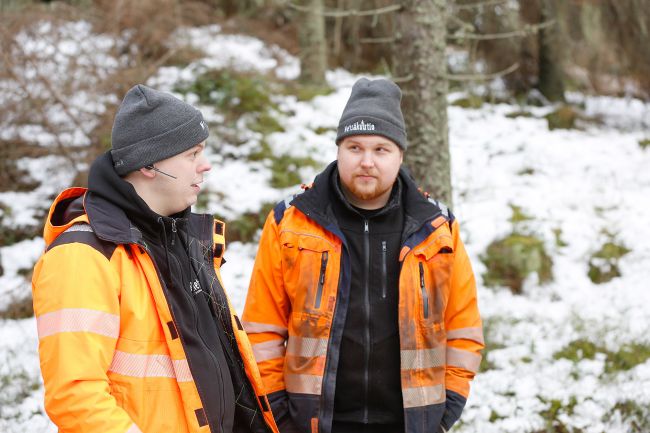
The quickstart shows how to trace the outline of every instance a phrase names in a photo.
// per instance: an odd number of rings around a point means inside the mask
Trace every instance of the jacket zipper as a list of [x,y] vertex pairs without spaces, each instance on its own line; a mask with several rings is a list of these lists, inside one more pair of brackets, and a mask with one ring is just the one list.
[[423,262],[419,262],[420,284],[421,291],[422,295],[423,307],[423,314],[425,319],[427,319],[429,314],[429,303],[428,296],[425,285],[424,272],[424,267],[422,263]]
[[318,283],[314,308],[319,310],[321,306],[321,301],[322,295],[325,279],[325,274],[327,266],[328,258],[328,251],[324,251],[322,254],[321,263],[320,273]]
[[369,382],[370,341],[370,304],[369,293],[370,259],[369,221],[366,219],[364,222],[364,241],[365,267],[364,272],[365,276],[364,287],[364,307],[365,321],[364,368],[364,409],[363,422],[364,424],[368,423],[368,404]]
[[175,238],[177,233],[176,224],[176,219],[172,218],[171,221],[171,228],[172,234],[171,245],[174,246],[175,244]]
[[381,277],[382,281],[382,291],[381,293],[382,299],[386,299],[387,295],[387,262],[386,264],[387,256],[387,242],[382,240],[382,273]]
[[[200,340],[204,349],[208,354],[210,358],[219,372],[221,389],[223,394],[223,375],[216,356],[208,346],[199,330],[198,323],[198,312],[193,295],[183,287],[180,291],[189,299],[193,315],[194,329]],[[169,290],[160,272],[159,271],[151,252],[143,240],[142,244],[153,265],[160,283],[164,291]],[[223,416],[225,412],[225,405],[223,399],[221,399],[220,406],[221,410],[219,422],[219,427],[223,429]],[[176,232],[176,223],[175,219],[172,219],[172,246],[173,244],[174,235]],[[158,218],[158,222],[163,225],[163,236],[165,232],[164,222],[162,218]],[[202,403],[205,411],[206,406],[203,401],[203,397],[199,394]],[[181,342],[185,352],[185,346],[184,339],[181,338]],[[169,260],[169,252],[165,246],[167,257]],[[171,268],[168,261],[168,266],[171,273]],[[179,338],[181,336],[180,331],[179,333]],[[174,260],[178,261],[174,256]]]

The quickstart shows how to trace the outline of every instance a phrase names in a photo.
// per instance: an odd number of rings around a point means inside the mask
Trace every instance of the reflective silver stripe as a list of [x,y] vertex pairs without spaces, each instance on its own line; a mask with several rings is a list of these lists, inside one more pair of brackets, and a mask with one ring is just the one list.
[[90,225],[86,223],[77,223],[75,224],[74,224],[64,231],[64,233],[67,232],[93,232],[93,231]]
[[471,340],[476,342],[480,344],[484,344],[484,339],[483,335],[482,328],[478,327],[466,327],[468,328],[463,328],[451,330],[447,330],[447,340],[464,339]]
[[256,361],[260,362],[272,359],[280,358],[284,357],[286,348],[285,345],[285,341],[280,339],[276,339],[260,343],[254,344],[252,346],[253,353]]
[[40,339],[56,334],[68,332],[85,332],[97,334],[112,338],[118,338],[120,327],[120,317],[117,315],[91,309],[63,309],[42,314],[36,318],[38,335]]
[[301,374],[290,374],[286,373],[284,374],[286,389],[288,392],[305,394],[319,395],[321,394],[322,380],[322,376]]
[[268,332],[275,333],[281,336],[286,339],[288,335],[288,328],[277,325],[260,323],[253,322],[241,321],[242,325],[247,333],[251,334]]
[[131,426],[125,433],[142,433],[142,432],[134,422]]
[[418,387],[402,389],[404,408],[419,407],[441,403],[445,401],[445,395],[443,385],[433,385],[435,386],[423,387]]
[[436,367],[441,367],[445,365],[445,347],[438,347],[438,348],[414,350],[400,350],[401,370],[405,370],[422,369]]
[[149,355],[135,354],[115,350],[109,371],[126,376],[143,378],[146,377],[161,377],[174,378],[179,382],[191,382],[192,378],[187,360],[173,360],[167,355],[155,354]]
[[287,342],[287,354],[295,356],[308,357],[315,357],[326,356],[327,352],[327,339],[290,336]]
[[464,350],[451,347],[447,347],[446,356],[447,354],[447,365],[449,366],[460,367],[472,372],[477,373],[480,365],[481,360],[481,356],[475,353]]

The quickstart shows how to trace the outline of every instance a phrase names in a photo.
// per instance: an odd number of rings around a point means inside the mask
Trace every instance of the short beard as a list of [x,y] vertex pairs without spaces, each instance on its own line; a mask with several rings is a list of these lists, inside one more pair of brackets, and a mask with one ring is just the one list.
[[345,187],[348,189],[349,193],[359,200],[364,201],[373,200],[379,197],[384,194],[388,191],[392,189],[392,185],[382,189],[380,184],[377,184],[373,190],[362,189],[357,187],[354,181],[349,187]]

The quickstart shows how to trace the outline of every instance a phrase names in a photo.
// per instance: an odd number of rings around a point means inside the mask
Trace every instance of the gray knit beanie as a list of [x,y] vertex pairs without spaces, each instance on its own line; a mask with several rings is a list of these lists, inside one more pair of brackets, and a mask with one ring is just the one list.
[[369,80],[365,78],[361,78],[353,85],[350,97],[343,111],[339,123],[336,140],[337,145],[346,137],[356,135],[381,135],[395,142],[401,149],[406,150],[408,144],[406,134],[404,121],[400,106],[401,96],[401,91],[397,85],[391,81],[385,79]]
[[176,155],[189,149],[205,140],[209,134],[207,126],[200,111],[170,94],[158,91],[140,84],[131,88],[125,96],[116,114],[112,130],[112,147],[111,154],[116,172],[122,176],[146,166]]

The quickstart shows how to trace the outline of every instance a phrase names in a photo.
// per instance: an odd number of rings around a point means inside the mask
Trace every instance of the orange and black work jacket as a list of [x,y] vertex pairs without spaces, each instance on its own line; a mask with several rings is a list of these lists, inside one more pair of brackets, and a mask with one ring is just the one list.
[[[144,229],[126,216],[137,207],[133,202],[146,206],[132,187],[114,172],[109,154],[105,154],[90,168],[89,189],[71,188],[60,194],[51,207],[44,231],[46,250],[35,266],[33,281],[33,298],[39,338],[39,353],[45,389],[45,409],[61,433],[101,432],[106,433],[156,433],[277,432],[248,338],[224,293],[220,273],[224,244],[224,225],[208,215],[191,214],[188,209],[177,222],[183,228],[159,220],[161,234],[168,242],[154,246]],[[187,268],[174,267],[174,257],[165,247],[184,245]],[[170,266],[160,266],[156,250]],[[131,195],[119,195],[130,189]]]
[[[360,313],[349,309],[354,260],[350,257],[350,245],[337,220],[328,190],[337,163],[332,163],[305,192],[278,204],[267,218],[262,234],[243,316],[243,324],[249,336],[274,413],[282,431],[285,417],[289,417],[300,432],[330,433],[335,415],[335,394],[347,391],[336,389],[342,357],[346,356],[341,350],[347,315]],[[484,344],[473,273],[464,245],[460,239],[458,222],[443,206],[424,197],[406,172],[402,169],[398,177],[402,187],[403,227],[398,257],[399,272],[396,302],[399,345],[398,375],[401,388],[404,430],[409,433],[437,432],[448,428],[457,420],[469,394],[469,383],[478,370]],[[372,315],[372,320],[387,320]]]

